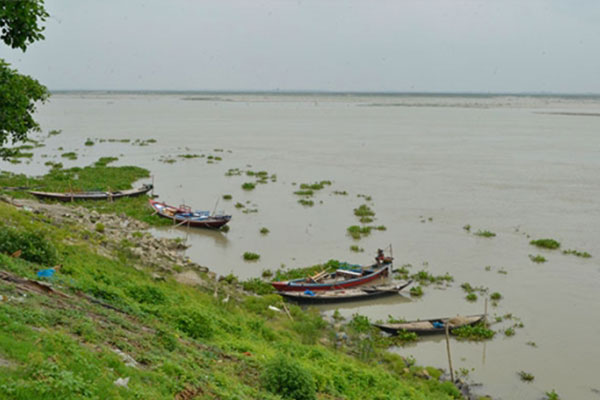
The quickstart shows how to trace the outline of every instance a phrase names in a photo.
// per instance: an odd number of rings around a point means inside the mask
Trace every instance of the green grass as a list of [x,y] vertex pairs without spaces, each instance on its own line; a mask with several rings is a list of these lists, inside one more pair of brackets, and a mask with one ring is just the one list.
[[[323,399],[343,398],[364,400],[390,398],[446,400],[460,398],[460,393],[452,384],[434,379],[422,379],[406,367],[406,360],[379,347],[376,341],[362,339],[358,323],[348,327],[349,340],[339,347],[332,339],[335,332],[317,313],[288,304],[292,320],[283,312],[272,311],[270,305],[282,309],[281,297],[271,294],[248,296],[237,290],[235,279],[227,279],[219,283],[215,296],[214,280],[202,274],[204,284],[192,287],[180,284],[169,274],[146,265],[138,265],[136,259],[124,253],[102,254],[83,229],[72,223],[62,225],[0,203],[0,218],[6,225],[45,234],[57,249],[63,267],[52,284],[69,298],[33,292],[21,302],[0,302],[0,355],[13,366],[2,369],[0,376],[0,397],[18,400],[95,398],[150,399],[174,398],[185,389],[198,392],[200,398],[277,400],[287,393]],[[35,279],[35,273],[42,265],[0,254],[0,268],[17,275]],[[0,280],[0,290],[3,294],[20,297],[14,284]],[[116,349],[132,357],[140,367],[126,366]],[[115,379],[129,377],[128,389],[115,386]],[[296,376],[288,385],[277,377]],[[293,364],[274,362],[279,358],[294,360]],[[296,382],[304,382],[299,392],[293,392]],[[80,293],[93,297],[96,303],[80,297]],[[274,369],[291,373],[268,373]],[[157,273],[165,277],[160,280],[153,278]]]
[[558,249],[560,246],[560,244],[557,240],[547,238],[545,239],[530,240],[530,244],[535,246],[537,247],[549,249]]

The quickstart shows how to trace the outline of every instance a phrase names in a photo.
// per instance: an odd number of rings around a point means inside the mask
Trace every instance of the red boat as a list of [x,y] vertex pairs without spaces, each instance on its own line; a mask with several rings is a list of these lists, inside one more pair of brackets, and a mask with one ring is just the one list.
[[231,219],[231,215],[211,215],[209,211],[192,211],[190,207],[184,205],[177,207],[172,206],[150,199],[149,202],[151,206],[159,216],[173,220],[174,224],[193,227],[210,228],[217,229],[228,223]]
[[288,281],[272,282],[272,286],[278,291],[307,291],[338,290],[362,285],[382,277],[387,277],[390,273],[392,262],[392,257],[387,257],[382,261],[367,267],[361,267],[350,269],[339,269],[331,273],[322,272],[312,277],[296,279]]

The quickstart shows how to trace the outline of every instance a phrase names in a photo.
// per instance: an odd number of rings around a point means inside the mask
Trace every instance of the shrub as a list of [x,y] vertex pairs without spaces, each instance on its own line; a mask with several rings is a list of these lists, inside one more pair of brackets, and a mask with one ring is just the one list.
[[52,243],[45,239],[45,237],[38,233],[23,231],[18,230],[10,227],[0,226],[0,253],[12,254],[20,250],[21,254],[20,257],[28,261],[48,265],[54,265],[57,261],[58,257],[56,249]]
[[539,239],[530,241],[530,244],[541,248],[552,249],[556,249],[560,247],[560,243],[557,241],[553,239],[546,238],[544,239]]
[[315,400],[316,396],[315,392],[316,388],[314,380],[310,372],[306,370],[297,362],[283,355],[279,355],[267,363],[264,371],[261,377],[263,387],[270,392],[278,395],[285,399],[298,400]]
[[253,292],[260,295],[270,294],[274,292],[273,286],[269,283],[264,281],[259,278],[253,278],[246,281],[242,282],[242,286],[244,290]]
[[177,311],[177,315],[176,324],[178,329],[185,333],[192,338],[210,338],[213,334],[213,326],[211,318],[199,310],[193,309],[185,309]]

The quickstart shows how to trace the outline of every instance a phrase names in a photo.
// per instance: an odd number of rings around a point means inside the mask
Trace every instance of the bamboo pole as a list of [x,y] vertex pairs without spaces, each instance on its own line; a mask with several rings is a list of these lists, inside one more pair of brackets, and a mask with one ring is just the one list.
[[282,301],[282,305],[284,310],[289,318],[293,321],[294,320],[289,311],[284,301]]
[[445,323],[445,332],[446,344],[449,367],[451,380],[454,384],[454,375],[451,356],[450,348],[449,335],[449,323],[447,320]]

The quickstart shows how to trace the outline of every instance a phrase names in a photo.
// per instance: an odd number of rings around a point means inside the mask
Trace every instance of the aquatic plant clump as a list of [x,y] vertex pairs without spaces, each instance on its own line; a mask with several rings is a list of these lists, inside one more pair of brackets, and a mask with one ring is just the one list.
[[562,250],[564,251],[562,253],[566,255],[574,255],[578,257],[585,258],[590,258],[592,257],[591,254],[585,251],[581,252],[576,250],[570,249],[566,250]]
[[549,249],[556,249],[560,247],[560,243],[557,241],[553,239],[546,238],[544,239],[539,239],[530,241],[530,244],[535,246],[537,247]]
[[260,255],[256,253],[250,252],[245,252],[243,255],[244,260],[249,261],[255,261],[259,259],[260,257]]
[[375,213],[368,205],[364,204],[359,206],[359,207],[354,209],[354,215],[358,217],[371,217],[375,216]]
[[493,338],[496,332],[488,328],[482,323],[480,323],[473,325],[467,325],[456,328],[452,330],[453,335],[461,339],[477,341],[489,339]]
[[256,184],[251,182],[245,182],[247,183],[243,183],[241,186],[243,190],[253,190],[256,186]]
[[532,256],[534,255],[529,255],[529,257],[532,262],[539,263],[543,263],[547,261],[547,259],[541,255],[537,254],[539,255]]
[[496,233],[486,230],[478,230],[478,231],[473,234],[480,237],[490,238],[496,236]]

